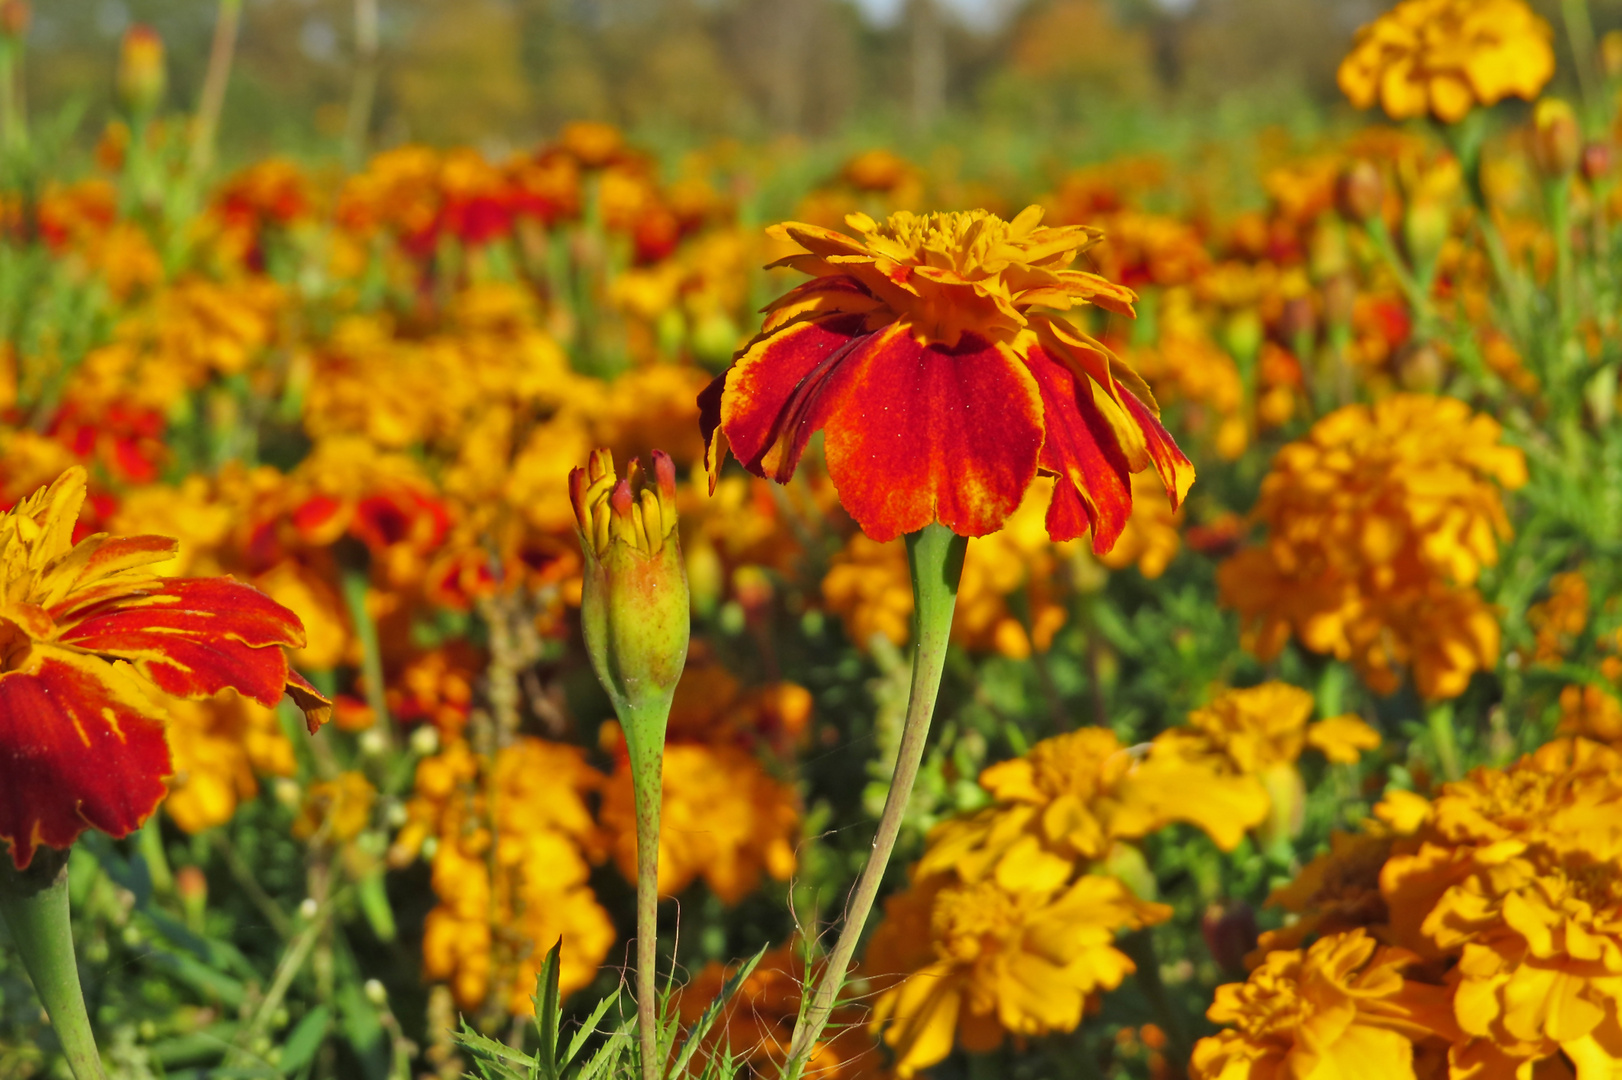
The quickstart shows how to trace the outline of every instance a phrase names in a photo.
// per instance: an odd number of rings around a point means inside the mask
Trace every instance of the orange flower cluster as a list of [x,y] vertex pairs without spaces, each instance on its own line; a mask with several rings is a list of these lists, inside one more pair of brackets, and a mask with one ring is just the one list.
[[1340,409],[1316,424],[1306,439],[1286,446],[1276,458],[1252,517],[1267,528],[1264,543],[1239,553],[1219,570],[1223,602],[1239,611],[1248,647],[1263,658],[1275,657],[1293,635],[1308,649],[1352,661],[1370,685],[1384,694],[1395,690],[1403,667],[1410,667],[1419,692],[1432,700],[1461,694],[1473,672],[1494,667],[1499,651],[1499,624],[1474,585],[1482,567],[1496,563],[1498,543],[1510,534],[1500,489],[1512,490],[1527,482],[1522,452],[1502,444],[1498,423],[1453,399],[1399,394],[1371,406]]
[[1322,934],[1308,950],[1269,951],[1246,985],[1220,989],[1210,1018],[1234,1027],[1195,1049],[1195,1076],[1272,1076],[1274,1069],[1308,1070],[1326,1059],[1341,1068],[1379,1060],[1381,1076],[1429,1076],[1432,1065],[1456,1076],[1524,1076],[1547,1067],[1565,1075],[1607,1075],[1622,1063],[1618,990],[1622,970],[1622,756],[1598,743],[1559,738],[1503,770],[1477,768],[1467,779],[1445,785],[1433,800],[1400,790],[1388,794],[1363,838],[1343,837],[1274,900],[1303,916],[1287,935]]

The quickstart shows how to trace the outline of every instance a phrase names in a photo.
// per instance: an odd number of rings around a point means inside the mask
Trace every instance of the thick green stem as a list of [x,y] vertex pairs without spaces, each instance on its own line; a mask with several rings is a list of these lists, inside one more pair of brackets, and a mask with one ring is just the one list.
[[797,1023],[784,1073],[787,1080],[796,1080],[829,1019],[880,888],[921,763],[943,671],[967,540],[937,522],[905,537],[914,592],[913,644],[914,652],[909,703],[893,777],[869,857],[848,903],[844,922],[811,1003]]
[[665,716],[625,723],[633,785],[637,840],[636,909],[637,943],[636,993],[643,1080],[661,1080],[665,1066],[659,1051],[659,1023],[656,974],[659,843],[662,800],[662,765]]
[[374,716],[374,723],[384,738],[386,747],[392,748],[397,744],[387,703],[386,688],[377,629],[367,604],[370,581],[368,573],[361,569],[346,569],[341,578],[342,591],[356,635],[362,647],[362,671],[365,681],[365,694],[368,706]]
[[77,1080],[106,1080],[85,1005],[76,964],[69,913],[67,852],[40,847],[27,871],[15,871],[9,855],[0,852],[0,912]]

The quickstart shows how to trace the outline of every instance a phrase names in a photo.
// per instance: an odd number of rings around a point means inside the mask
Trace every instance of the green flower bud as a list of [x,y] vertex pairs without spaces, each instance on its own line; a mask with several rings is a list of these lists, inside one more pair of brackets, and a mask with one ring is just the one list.
[[662,744],[664,722],[677,683],[684,669],[690,634],[689,590],[677,532],[675,467],[667,454],[653,452],[653,485],[636,460],[632,462],[627,479],[616,479],[612,455],[606,448],[594,451],[587,467],[571,471],[570,490],[585,561],[582,607],[583,634],[595,671],[613,703],[635,756],[638,743]]

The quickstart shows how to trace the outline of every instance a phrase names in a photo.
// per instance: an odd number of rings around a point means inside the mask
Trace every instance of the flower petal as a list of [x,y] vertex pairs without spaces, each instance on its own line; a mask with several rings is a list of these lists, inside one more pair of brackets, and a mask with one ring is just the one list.
[[862,320],[860,316],[843,316],[794,323],[757,342],[725,375],[725,392],[720,404],[720,428],[738,459],[753,473],[785,483],[791,475],[808,440],[821,427],[829,410],[824,399],[830,376],[860,337]]
[[0,837],[10,843],[13,862],[20,869],[27,868],[39,844],[66,849],[86,828],[95,828],[119,838],[138,828],[163,798],[171,765],[160,709],[145,695],[127,666],[48,647],[33,671],[0,673],[0,761],[4,761],[5,783],[0,786]]
[[1056,541],[1075,539],[1091,528],[1095,552],[1104,553],[1113,547],[1131,513],[1130,469],[1111,428],[1092,401],[1091,380],[1084,379],[1079,386],[1072,369],[1049,356],[1040,346],[1031,346],[1024,358],[1041,392],[1046,436],[1039,461],[1040,468],[1059,477],[1045,522],[1051,538]]
[[1122,400],[1128,412],[1137,422],[1146,437],[1149,454],[1165,486],[1173,511],[1178,508],[1195,478],[1195,471],[1191,462],[1175,443],[1169,433],[1150,409],[1131,392],[1122,393]]
[[828,468],[843,505],[870,538],[883,542],[939,521],[960,535],[977,537],[997,530],[1020,503],[1034,476],[1043,437],[1041,398],[1035,382],[1012,352],[966,332],[955,348],[919,345],[905,324],[896,324],[870,337],[840,365],[824,397],[856,403],[832,412],[827,421],[826,452]]
[[256,589],[227,578],[171,579],[156,587],[94,607],[52,613],[63,626],[59,641],[94,653],[126,659],[164,692],[194,698],[211,696],[228,686],[268,707],[274,707],[288,684],[288,664],[280,646],[301,647],[305,640],[302,626],[293,614]]

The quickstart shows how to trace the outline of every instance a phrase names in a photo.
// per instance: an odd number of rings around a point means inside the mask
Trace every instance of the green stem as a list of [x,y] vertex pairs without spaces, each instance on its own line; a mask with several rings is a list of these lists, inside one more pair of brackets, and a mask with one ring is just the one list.
[[242,0],[219,0],[217,18],[205,77],[200,95],[190,150],[189,165],[193,180],[199,182],[212,163],[217,130],[229,81],[241,14]]
[[1586,0],[1562,0],[1562,13],[1572,51],[1586,112],[1591,113],[1602,107],[1602,87],[1595,65],[1597,50],[1593,26]]
[[659,843],[662,800],[662,764],[668,701],[663,709],[643,716],[622,718],[630,761],[635,807],[637,843],[636,907],[636,934],[637,946],[636,997],[643,1080],[661,1080],[665,1064],[660,1050],[656,975]]
[[72,939],[68,892],[68,852],[40,847],[27,871],[14,870],[10,857],[0,852],[0,912],[77,1080],[106,1080],[83,998]]
[[362,647],[362,671],[365,681],[365,697],[379,731],[383,734],[387,746],[392,749],[396,744],[392,723],[387,704],[386,689],[377,629],[366,603],[369,586],[369,574],[363,569],[347,569],[342,576],[342,590],[356,635]]
[[1135,964],[1134,981],[1153,1011],[1167,1039],[1166,1059],[1176,1075],[1186,1075],[1183,1071],[1190,1058],[1192,1046],[1188,1022],[1183,1010],[1173,1001],[1161,977],[1159,964],[1150,930],[1139,930],[1124,936],[1120,941],[1121,948]]
[[1450,781],[1457,780],[1463,775],[1453,720],[1454,709],[1449,701],[1430,705],[1426,718],[1438,764],[1444,779]]
[[810,1005],[797,1022],[783,1076],[788,1080],[796,1080],[826,1026],[874,903],[899,833],[923,755],[943,670],[967,540],[936,522],[905,537],[916,605],[913,620],[914,655],[909,703],[895,770],[870,855],[849,901],[841,931]]

